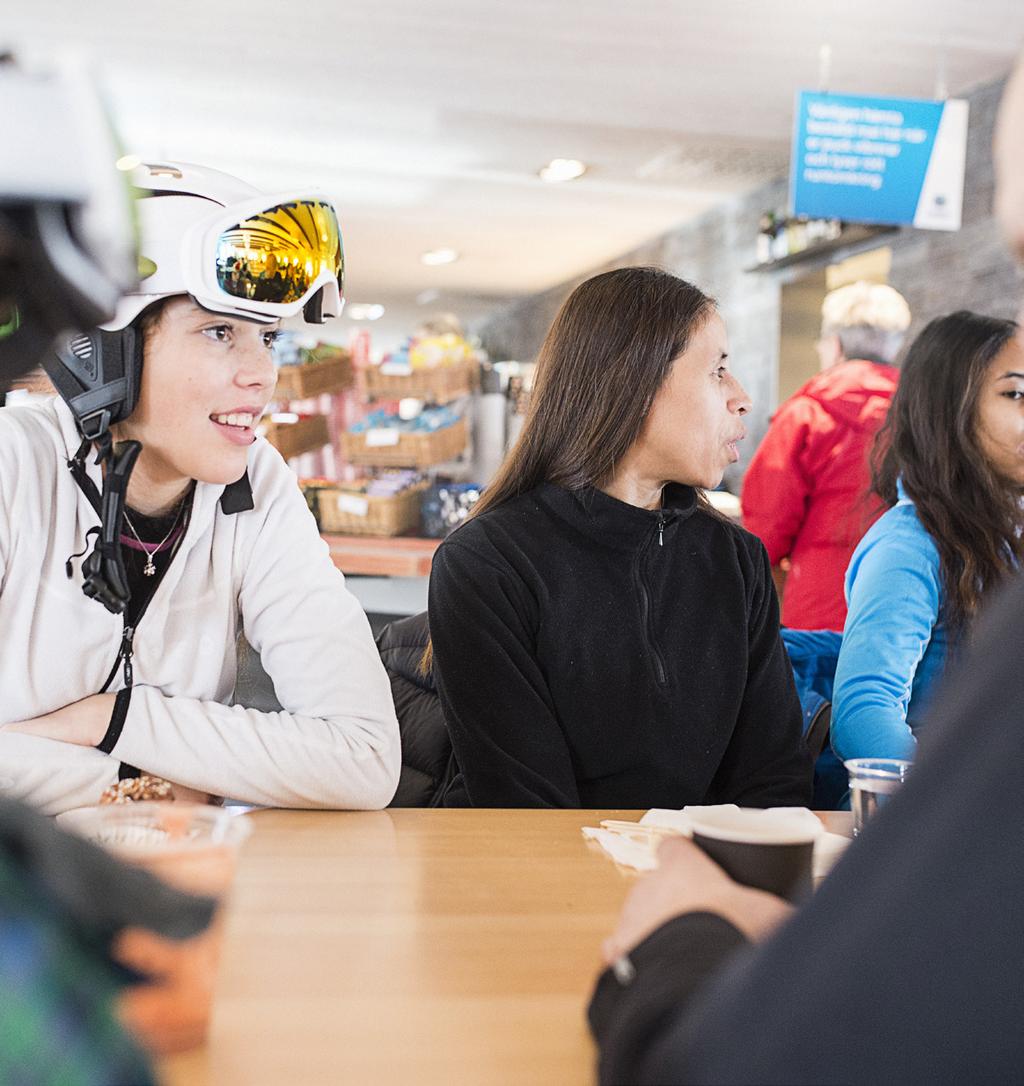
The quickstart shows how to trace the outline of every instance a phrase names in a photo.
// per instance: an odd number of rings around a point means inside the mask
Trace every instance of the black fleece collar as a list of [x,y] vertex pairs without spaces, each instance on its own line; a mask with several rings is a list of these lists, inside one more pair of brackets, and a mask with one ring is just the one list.
[[672,527],[691,516],[698,507],[696,490],[692,487],[671,483],[663,489],[663,505],[661,509],[651,510],[640,508],[621,501],[594,487],[571,491],[549,482],[541,487],[542,500],[575,527],[604,542],[632,545],[643,541],[661,528],[666,532]]
[[254,501],[247,469],[241,478],[226,486],[220,498],[221,509],[226,516],[254,509]]

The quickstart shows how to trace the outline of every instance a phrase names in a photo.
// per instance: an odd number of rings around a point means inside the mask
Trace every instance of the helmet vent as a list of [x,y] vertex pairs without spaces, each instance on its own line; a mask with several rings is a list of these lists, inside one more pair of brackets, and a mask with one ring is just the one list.
[[93,346],[89,336],[81,335],[73,338],[69,344],[70,349],[75,356],[84,361],[90,360],[93,354]]
[[68,347],[71,353],[84,364],[84,370],[88,373],[90,380],[95,380],[97,375],[97,362],[95,346],[90,336],[86,335],[77,335],[69,341]]

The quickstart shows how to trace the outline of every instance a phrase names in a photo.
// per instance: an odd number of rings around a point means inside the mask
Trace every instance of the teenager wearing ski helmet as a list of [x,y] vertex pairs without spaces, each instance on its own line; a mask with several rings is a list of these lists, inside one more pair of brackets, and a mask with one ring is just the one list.
[[[179,796],[199,794],[288,807],[377,808],[390,802],[401,768],[399,735],[388,683],[364,614],[332,563],[289,467],[255,429],[275,389],[272,345],[280,319],[300,313],[315,323],[340,311],[344,259],[334,208],[315,191],[268,195],[217,171],[181,164],[143,166],[137,172],[144,277],[139,292],[125,296],[111,324],[74,338],[45,366],[61,396],[42,405],[0,409],[0,690],[0,790],[52,812],[93,803],[119,779],[142,772],[170,782]],[[260,655],[283,711],[266,712],[231,703],[236,677],[236,638],[241,632]]]

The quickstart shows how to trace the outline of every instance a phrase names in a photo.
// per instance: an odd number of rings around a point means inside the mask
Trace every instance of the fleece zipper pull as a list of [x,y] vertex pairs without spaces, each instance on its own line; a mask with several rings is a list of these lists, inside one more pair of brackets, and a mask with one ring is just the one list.
[[658,540],[659,546],[663,546],[664,518],[663,514],[659,511],[658,518]]
[[120,738],[126,719],[133,688],[133,640],[136,627],[131,626],[126,622],[124,627],[119,651],[113,667],[100,692],[105,692],[113,679],[119,663],[123,663],[124,688],[116,694],[112,714],[106,731],[96,749],[109,755]]
[[124,687],[129,690],[133,687],[133,667],[132,663],[133,649],[133,639],[135,630],[133,626],[126,624],[124,628],[120,652],[123,662]]

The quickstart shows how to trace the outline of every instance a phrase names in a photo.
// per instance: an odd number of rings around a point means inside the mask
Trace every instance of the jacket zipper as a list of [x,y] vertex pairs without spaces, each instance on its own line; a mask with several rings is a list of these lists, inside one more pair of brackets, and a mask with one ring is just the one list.
[[[651,623],[651,610],[650,595],[638,562],[637,567],[637,578],[640,591],[642,607],[642,619],[645,632],[648,651],[653,661],[656,679],[659,685],[665,686],[667,682],[664,661],[657,647]],[[659,511],[657,530],[659,546],[663,546],[664,518],[663,514]],[[650,543],[648,543],[641,554],[641,561]]]
[[118,652],[111,670],[99,692],[103,693],[107,691],[117,672],[119,665],[123,665],[124,689],[131,689],[133,685],[133,640],[138,625],[148,606],[148,600],[146,605],[140,613],[134,626],[125,621]]

